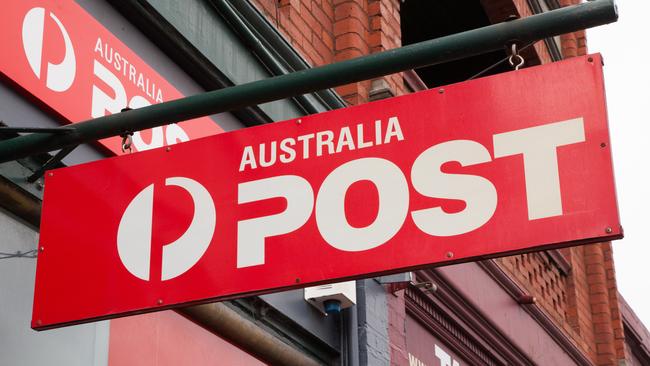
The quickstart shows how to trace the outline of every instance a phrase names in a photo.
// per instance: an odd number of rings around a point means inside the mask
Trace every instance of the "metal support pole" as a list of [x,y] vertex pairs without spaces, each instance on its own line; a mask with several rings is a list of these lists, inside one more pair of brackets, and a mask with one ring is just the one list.
[[227,88],[94,119],[67,126],[76,129],[76,134],[38,134],[22,136],[0,142],[0,163],[69,146],[145,129],[273,101],[345,84],[374,78],[406,70],[465,58],[501,49],[507,44],[514,41],[525,43],[613,22],[619,18],[614,0],[597,0],[559,9],[517,20],[497,24],[362,57]]

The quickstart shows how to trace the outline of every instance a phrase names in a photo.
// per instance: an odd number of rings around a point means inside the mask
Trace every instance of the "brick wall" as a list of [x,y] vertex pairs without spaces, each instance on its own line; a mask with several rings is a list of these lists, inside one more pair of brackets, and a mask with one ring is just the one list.
[[[368,1],[339,1],[335,0],[334,10],[335,16],[334,32],[335,42],[335,61],[341,61],[369,54],[370,52],[369,38],[370,32],[370,21],[368,13]],[[363,103],[368,101],[370,85],[370,81],[365,81],[343,86],[336,89],[339,94],[350,104],[354,105]]]
[[[572,269],[566,273],[543,252],[501,258],[497,262],[521,287],[537,298],[537,305],[566,333],[595,365],[613,365],[626,358],[626,354],[610,242],[566,249],[561,251]],[[401,46],[400,15],[400,0],[252,0],[293,46],[313,67],[357,57]],[[366,356],[383,365],[389,353],[392,365],[407,364],[403,342],[405,314],[403,293],[387,293],[384,302],[370,298],[387,309],[387,324],[375,324],[365,330],[377,343]],[[372,80],[336,87],[337,92],[352,106],[374,99],[407,93],[401,73]],[[501,22],[511,15],[522,17],[531,16],[532,12],[526,0],[481,0],[492,23]],[[585,31],[580,31],[560,36],[563,57],[572,57],[587,54]],[[551,56],[544,42],[538,42],[524,54],[528,65],[551,62]],[[390,350],[380,351],[383,337],[384,327],[391,336]],[[581,0],[560,0],[562,6],[577,4]],[[377,306],[373,306],[367,316],[382,317],[372,312]]]
[[543,307],[550,316],[559,324],[567,324],[566,329],[571,332],[571,328],[567,321],[569,314],[564,310],[567,308],[568,278],[558,266],[543,252],[531,253],[497,259],[500,266],[506,269],[509,274],[521,284],[525,284],[531,295],[535,296],[537,300],[537,305]]
[[[401,46],[399,0],[254,0],[253,2],[312,66],[317,66],[337,61],[341,61]],[[353,105],[364,103],[372,99],[376,95],[400,95],[406,92],[401,74],[396,74],[373,80],[360,82],[335,88],[348,104]]]
[[502,258],[497,261],[504,270],[532,295],[537,298],[537,306],[541,307],[573,340],[596,365],[615,365],[626,357],[623,329],[620,315],[619,302],[611,247],[611,243],[601,243],[564,249],[561,251],[571,267],[570,272],[565,275],[560,269],[544,252],[534,253]]
[[257,0],[253,2],[276,27],[302,56],[313,66],[331,63],[334,59],[333,21],[334,17],[333,7],[330,0]]
[[[562,35],[561,37],[562,49],[562,53],[564,57],[573,57],[587,54],[586,32],[584,31],[580,31]],[[560,0],[560,6],[567,6],[579,4],[582,0]]]

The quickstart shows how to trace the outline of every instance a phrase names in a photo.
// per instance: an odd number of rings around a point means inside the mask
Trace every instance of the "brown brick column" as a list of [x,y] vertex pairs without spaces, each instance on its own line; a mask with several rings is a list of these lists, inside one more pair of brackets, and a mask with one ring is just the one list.
[[612,325],[612,312],[604,263],[605,263],[603,248],[608,245],[604,243],[602,244],[594,244],[585,246],[584,251],[584,261],[586,266],[587,282],[589,293],[592,316],[594,335],[594,339],[596,346],[596,361],[598,365],[616,365],[616,359],[614,341],[614,333]]
[[330,0],[253,0],[253,2],[278,29],[307,62],[313,66],[317,66],[334,62],[334,45],[333,30],[334,8]]
[[[401,47],[400,4],[399,0],[369,0],[368,14],[370,21],[370,29],[369,44],[372,53],[384,51],[390,49]],[[372,80],[371,87],[371,100],[380,99],[393,96],[406,94],[402,74],[399,73]]]
[[[400,0],[252,0],[257,6],[276,26],[292,45],[312,66],[316,66],[350,59],[401,46],[400,7]],[[351,106],[373,100],[406,93],[401,74],[396,74],[384,77],[342,86],[335,89]]]
[[[333,33],[335,40],[335,52],[334,61],[341,61],[369,54],[370,50],[368,43],[369,28],[368,7],[368,2],[364,0],[359,1],[355,0],[334,0],[334,22]],[[335,89],[345,100],[349,104],[353,105],[368,102],[368,91],[370,83],[368,81],[345,85]]]
[[[620,360],[625,360],[626,356],[625,343],[613,261],[611,242],[587,245],[581,248],[572,248],[566,251],[573,259],[572,291],[573,303],[568,310],[569,320],[580,336],[584,349],[588,350],[598,365],[617,365]],[[582,30],[561,36],[562,53],[565,58],[586,55],[588,52],[586,40],[586,32]],[[560,0],[561,6],[566,6],[579,4],[581,0]],[[590,314],[586,314],[584,303],[585,288],[588,294]],[[577,282],[582,282],[583,275],[586,280],[586,286]]]
[[611,319],[611,324],[613,332],[613,340],[617,364],[620,364],[621,360],[627,359],[625,340],[621,311],[621,306],[618,289],[616,281],[613,255],[611,242],[601,244],[603,255],[605,272],[608,296],[609,300]]

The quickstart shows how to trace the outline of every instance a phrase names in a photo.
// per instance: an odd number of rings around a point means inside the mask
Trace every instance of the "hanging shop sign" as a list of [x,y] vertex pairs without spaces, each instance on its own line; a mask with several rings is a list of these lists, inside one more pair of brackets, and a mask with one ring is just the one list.
[[[119,112],[126,107],[134,109],[153,104],[180,98],[182,94],[81,7],[72,0],[47,1],[43,0],[22,0],[9,3],[0,13],[0,30],[3,34],[2,53],[0,60],[0,71],[3,78],[31,96],[40,104],[60,117],[63,122],[75,123]],[[132,150],[141,151],[215,134],[223,130],[209,118],[205,117],[134,133]],[[99,143],[115,154],[122,154],[120,137],[103,139]]]
[[511,253],[622,238],[615,196],[600,55],[592,55],[297,119],[217,135],[177,145],[51,171],[46,176],[32,326],[42,328],[214,300],[227,299],[326,282],[370,276]]

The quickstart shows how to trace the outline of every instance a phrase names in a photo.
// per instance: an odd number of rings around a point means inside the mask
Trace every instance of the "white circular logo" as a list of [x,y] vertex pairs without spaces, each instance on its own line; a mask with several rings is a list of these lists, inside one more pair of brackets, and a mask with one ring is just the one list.
[[[179,276],[187,271],[197,263],[206,251],[212,239],[216,223],[216,212],[213,201],[208,191],[199,183],[191,179],[183,177],[170,177],[165,180],[165,186],[177,186],[186,190],[190,195],[194,204],[194,211],[192,220],[186,231],[175,241],[163,246],[161,280],[165,281]],[[150,281],[150,262],[152,243],[153,202],[155,185],[151,184],[138,193],[135,198],[131,201],[123,214],[119,224],[117,236],[117,246],[119,257],[128,271],[135,276],[146,281]]]
[[[22,30],[22,38],[23,48],[29,64],[35,75],[40,79],[42,62],[45,18],[45,9],[41,7],[35,7],[28,11],[23,21]],[[61,22],[54,13],[49,12],[49,15],[56,24],[64,40],[65,51],[63,60],[59,63],[47,62],[46,86],[52,91],[62,92],[70,88],[75,77],[76,67],[76,61],[73,46],[67,31]]]

